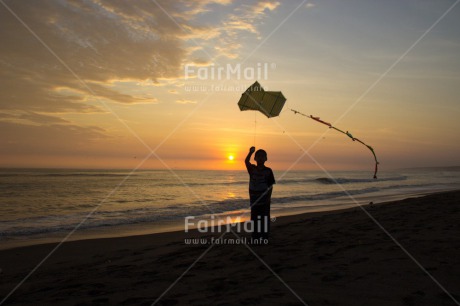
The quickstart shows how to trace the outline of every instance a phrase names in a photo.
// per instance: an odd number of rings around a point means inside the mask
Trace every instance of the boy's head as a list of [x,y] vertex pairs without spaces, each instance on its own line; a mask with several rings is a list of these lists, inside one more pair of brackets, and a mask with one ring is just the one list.
[[255,152],[254,160],[259,164],[264,164],[267,159],[267,154],[265,150],[260,149]]

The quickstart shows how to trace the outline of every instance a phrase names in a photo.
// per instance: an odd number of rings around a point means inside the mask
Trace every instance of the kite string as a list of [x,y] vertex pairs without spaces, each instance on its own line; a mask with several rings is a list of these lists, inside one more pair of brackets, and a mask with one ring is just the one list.
[[254,135],[253,146],[255,147],[256,142],[256,138],[257,124],[257,112],[254,112],[255,116],[254,117]]

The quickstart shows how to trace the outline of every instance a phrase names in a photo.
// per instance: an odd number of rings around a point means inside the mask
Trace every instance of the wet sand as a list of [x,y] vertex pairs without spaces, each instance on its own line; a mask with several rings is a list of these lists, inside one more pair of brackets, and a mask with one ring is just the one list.
[[[195,305],[456,305],[460,298],[460,191],[439,193],[400,201],[364,206],[369,215],[359,207],[337,211],[279,217],[272,225],[270,245],[227,245],[223,244],[193,245],[184,243],[185,238],[197,237],[209,241],[221,234],[201,234],[195,230],[189,233],[183,231],[149,235],[66,242],[55,249],[57,244],[45,244],[0,251],[0,300],[4,299],[49,253],[56,249],[31,276],[11,294],[2,305],[105,305],[109,304],[128,305]],[[225,233],[223,239],[236,239],[233,233]]]

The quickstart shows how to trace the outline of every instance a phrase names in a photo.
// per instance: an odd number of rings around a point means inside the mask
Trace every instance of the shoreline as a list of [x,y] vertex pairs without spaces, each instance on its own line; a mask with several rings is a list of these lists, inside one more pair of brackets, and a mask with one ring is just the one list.
[[[88,229],[81,229],[69,237],[65,242],[115,238],[125,238],[134,236],[153,235],[167,233],[184,231],[184,218],[175,220],[166,220],[154,222],[148,222],[141,224],[126,224],[107,227]],[[333,199],[336,204],[304,206],[277,209],[272,208],[272,214],[277,218],[282,218],[290,216],[307,215],[319,213],[338,212],[349,209],[358,208],[358,205],[352,202],[348,196],[344,196]],[[70,231],[63,231],[49,234],[37,234],[32,237],[24,238],[12,238],[2,241],[3,245],[0,247],[0,251],[38,245],[59,243],[65,238]],[[371,201],[375,204],[383,204],[400,201],[411,198],[424,196],[439,193],[454,191],[459,189],[450,189],[446,188],[437,190],[427,190],[413,191],[409,193],[378,195],[369,195],[364,197],[354,196],[360,206],[367,206]],[[238,211],[231,211],[223,213],[217,214],[223,217],[230,216],[238,213]],[[197,218],[209,220],[208,216],[196,216]],[[243,214],[248,215],[249,210]]]
[[[359,207],[334,211],[294,215],[279,218],[273,223],[270,245],[186,244],[184,238],[216,239],[218,234],[198,233],[196,229],[187,234],[182,231],[136,236],[68,241],[55,250],[57,243],[36,245],[0,251],[1,274],[0,297],[4,297],[47,256],[52,253],[24,284],[8,298],[7,305],[34,305],[38,303],[70,305],[97,304],[150,305],[161,296],[160,305],[187,304],[193,305],[214,304],[228,305],[261,303],[266,304],[299,304],[299,300],[273,273],[277,275],[306,303],[316,305],[454,305],[452,298],[460,299],[460,242],[458,238],[460,211],[460,191],[456,190],[393,202],[374,204],[365,208],[380,225],[373,222]],[[421,269],[379,226],[383,227],[426,270]],[[433,276],[450,293],[450,298],[426,273]],[[180,276],[179,283],[164,295],[162,295]],[[228,232],[224,238],[233,238]]]
[[[141,224],[126,224],[107,227],[88,229],[81,229],[69,237],[65,242],[115,238],[126,238],[134,236],[153,235],[165,233],[184,231],[184,218],[175,220],[166,220],[154,222],[148,222]],[[307,215],[319,213],[336,212],[349,209],[358,208],[358,205],[352,202],[348,196],[344,196],[333,199],[336,204],[304,206],[275,209],[272,208],[272,214],[277,218],[283,218],[288,216]],[[61,243],[70,231],[63,231],[49,234],[39,234],[26,238],[12,238],[2,241],[3,245],[0,247],[0,251],[37,245]],[[360,206],[367,206],[371,201],[375,204],[383,204],[400,201],[411,198],[424,196],[439,193],[454,191],[459,189],[450,189],[446,188],[437,190],[427,190],[413,191],[409,193],[378,195],[369,195],[364,197],[354,196]],[[223,213],[217,214],[223,217],[230,216],[238,213],[238,211],[231,211]],[[209,220],[209,216],[196,216],[197,218]],[[249,210],[243,214],[248,216]]]

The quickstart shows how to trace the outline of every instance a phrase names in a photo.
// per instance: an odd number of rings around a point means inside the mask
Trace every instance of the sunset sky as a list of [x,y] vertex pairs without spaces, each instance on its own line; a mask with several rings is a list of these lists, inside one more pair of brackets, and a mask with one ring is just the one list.
[[[403,167],[460,165],[460,6],[454,0],[326,1],[236,1],[232,0],[154,1],[22,1],[0,0],[0,167],[114,168],[244,169],[243,159],[251,145],[267,150],[270,166],[275,169],[318,169],[312,157],[328,170],[373,170],[373,157],[366,148],[343,135],[311,120],[292,113],[289,108],[317,116],[352,134],[374,147],[383,170]],[[260,113],[239,110],[237,103],[243,91],[257,79],[267,90],[282,91],[288,101],[279,117],[268,119]],[[301,158],[304,149],[310,153]]]

